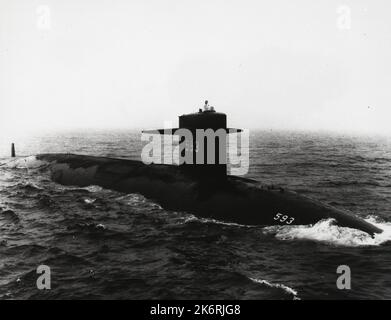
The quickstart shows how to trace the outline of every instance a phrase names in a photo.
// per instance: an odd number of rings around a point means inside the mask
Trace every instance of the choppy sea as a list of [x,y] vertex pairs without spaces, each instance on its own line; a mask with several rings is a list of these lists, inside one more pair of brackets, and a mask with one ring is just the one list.
[[[189,213],[168,211],[139,194],[125,194],[95,186],[81,187],[60,185],[51,181],[48,173],[28,166],[26,161],[37,153],[65,152],[132,159],[139,160],[143,143],[137,131],[91,131],[87,132],[60,132],[48,134],[36,134],[15,139],[18,157],[15,161],[9,158],[10,142],[3,139],[0,144],[0,299],[249,299],[391,299],[391,138],[330,134],[263,131],[252,131],[250,137],[250,169],[247,176],[269,184],[284,186],[337,207],[350,210],[378,225],[385,232],[373,238],[357,230],[335,226],[331,221],[322,221],[314,225],[261,227],[240,225],[199,218]],[[38,290],[36,285],[38,265],[48,265],[51,270],[51,290]],[[338,265],[348,265],[351,271],[351,290],[341,290],[336,287]]]

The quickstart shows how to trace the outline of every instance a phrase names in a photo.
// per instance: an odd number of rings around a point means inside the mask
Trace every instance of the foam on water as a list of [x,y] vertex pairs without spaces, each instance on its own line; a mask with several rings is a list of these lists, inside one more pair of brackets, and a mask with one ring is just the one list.
[[129,205],[136,205],[142,203],[150,202],[151,204],[153,203],[152,201],[148,201],[145,197],[140,194],[136,193],[128,193],[130,194],[126,194],[117,198],[117,200],[121,201]]
[[92,204],[97,200],[95,199],[85,198],[83,199],[86,204]]
[[79,189],[83,189],[90,192],[91,193],[95,193],[100,192],[104,189],[102,187],[95,185],[91,185],[86,187],[82,187]]
[[283,226],[273,226],[264,228],[265,233],[274,233],[276,238],[280,240],[309,240],[341,246],[355,247],[362,246],[379,246],[391,240],[391,222],[380,222],[378,218],[370,217],[366,219],[366,221],[373,224],[383,230],[383,232],[379,234],[375,234],[373,237],[367,233],[359,230],[346,227],[342,227],[335,224],[335,220],[331,219],[323,220],[313,225]]
[[11,168],[24,169],[36,169],[48,165],[48,163],[44,161],[39,160],[34,156],[27,156],[29,157],[25,157],[17,158],[9,160],[2,165],[4,165]]
[[191,214],[189,214],[185,217],[183,217],[184,221],[184,223],[196,222],[205,223],[209,223],[218,224],[222,225],[239,227],[250,228],[254,227],[256,226],[250,225],[245,225],[232,222],[226,222],[210,218],[205,218],[197,217]]
[[272,283],[266,280],[262,279],[252,278],[248,278],[252,281],[259,284],[265,285],[272,288],[277,288],[281,289],[286,293],[292,295],[294,300],[300,300],[300,298],[298,296],[298,292],[294,289],[283,284],[277,283]]

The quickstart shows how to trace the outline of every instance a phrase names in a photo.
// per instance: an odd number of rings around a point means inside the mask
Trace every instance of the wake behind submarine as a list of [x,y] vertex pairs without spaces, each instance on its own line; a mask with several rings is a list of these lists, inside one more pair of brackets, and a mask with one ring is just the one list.
[[[262,185],[259,181],[237,176],[227,175],[226,163],[222,161],[211,164],[184,163],[180,165],[154,164],[145,164],[140,161],[71,154],[40,154],[35,157],[39,160],[47,162],[53,181],[65,185],[76,185],[82,187],[90,185],[95,185],[125,193],[139,193],[148,198],[155,201],[165,209],[179,211],[185,211],[201,217],[209,218],[246,225],[303,225],[314,224],[324,219],[334,219],[337,225],[361,230],[371,235],[383,231],[350,212],[342,210],[286,189]],[[223,129],[226,135],[232,131],[227,128],[227,114],[216,112],[213,108],[209,108],[206,101],[204,110],[200,109],[195,113],[179,116],[179,128],[173,129],[171,134],[176,134],[178,129],[187,129],[193,133],[198,129],[210,129],[214,132]],[[219,143],[226,143],[224,138],[215,142],[215,147],[212,151],[205,146],[205,160],[208,152],[216,152],[215,157],[218,158]],[[164,129],[155,131],[143,131],[147,133],[166,134]],[[197,148],[193,145],[190,150],[196,159]]]

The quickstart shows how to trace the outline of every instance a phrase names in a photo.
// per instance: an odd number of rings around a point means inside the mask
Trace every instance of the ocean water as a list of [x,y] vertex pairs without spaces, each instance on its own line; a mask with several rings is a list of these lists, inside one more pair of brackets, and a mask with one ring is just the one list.
[[[65,152],[135,159],[139,159],[143,144],[137,131],[90,131],[40,134],[16,138],[18,160],[9,159],[10,141],[0,140],[0,299],[209,299],[391,299],[391,139],[379,137],[365,137],[324,134],[262,131],[252,131],[250,137],[250,169],[247,177],[255,178],[266,184],[281,185],[340,208],[348,209],[378,225],[385,232],[372,238],[361,231],[335,226],[332,221],[323,221],[311,226],[282,226],[276,227],[246,226],[199,218],[186,212],[174,212],[165,210],[153,201],[138,194],[125,194],[92,186],[84,188],[60,185],[52,182],[47,172],[28,167],[34,153]],[[39,264],[51,267],[51,290],[41,290],[36,288],[37,270]],[[351,270],[351,290],[339,290],[336,285],[338,265],[348,265]]]

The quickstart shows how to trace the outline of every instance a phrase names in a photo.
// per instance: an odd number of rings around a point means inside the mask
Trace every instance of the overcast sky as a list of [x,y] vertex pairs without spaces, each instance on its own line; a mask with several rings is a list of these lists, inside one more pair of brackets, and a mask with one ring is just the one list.
[[165,120],[177,125],[177,115],[196,111],[206,98],[219,111],[227,113],[230,126],[248,128],[346,131],[391,134],[391,1],[355,1],[311,0],[258,1],[170,0],[165,1],[127,0],[0,0],[0,132],[10,134],[12,125],[18,130],[76,128],[145,128],[162,127]]

